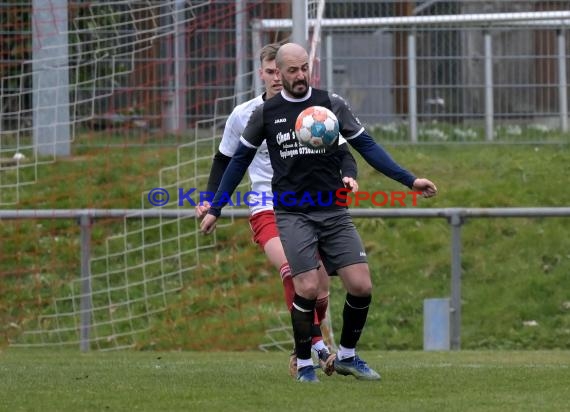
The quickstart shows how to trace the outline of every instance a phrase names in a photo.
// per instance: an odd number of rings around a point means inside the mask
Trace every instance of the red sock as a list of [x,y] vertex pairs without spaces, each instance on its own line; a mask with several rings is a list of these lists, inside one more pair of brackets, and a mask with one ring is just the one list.
[[323,322],[322,321],[326,316],[329,298],[328,299],[328,296],[325,297],[317,300],[315,308],[316,316],[318,320],[319,324]]
[[320,325],[325,317],[328,305],[328,296],[317,300],[316,302],[314,314],[314,325],[312,343],[314,346],[318,341],[323,339],[321,330]]
[[295,291],[293,282],[290,270],[288,263],[284,263],[280,268],[280,275],[283,283],[285,299],[288,310],[291,311],[294,295],[295,297]]
[[322,337],[322,333],[320,327],[320,323],[317,312],[316,307],[314,311],[314,316],[312,328],[312,345],[314,345],[318,342],[323,339]]

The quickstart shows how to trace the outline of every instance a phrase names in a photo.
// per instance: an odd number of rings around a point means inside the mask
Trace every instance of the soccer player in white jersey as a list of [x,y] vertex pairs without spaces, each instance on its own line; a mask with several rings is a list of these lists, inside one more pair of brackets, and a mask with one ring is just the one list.
[[[280,240],[273,209],[271,186],[273,172],[266,144],[262,142],[248,170],[254,194],[249,197],[250,211],[250,225],[253,232],[253,239],[264,251],[268,259],[279,271],[283,284],[287,308],[291,310],[295,293],[291,272]],[[260,50],[260,67],[259,75],[265,86],[265,93],[235,107],[226,122],[221,142],[213,162],[208,182],[207,191],[213,194],[217,191],[222,175],[239,145],[241,136],[253,111],[264,102],[280,92],[283,87],[275,65],[275,57],[280,44],[269,44]],[[319,280],[316,304],[314,310],[314,321],[312,333],[312,347],[317,355],[322,370],[328,375],[333,373],[334,354],[331,354],[323,340],[319,325],[325,317],[328,305],[329,287],[329,278],[322,265],[318,272]],[[340,153],[343,165],[343,177],[346,187],[354,191],[358,189],[356,181],[356,162],[343,144],[345,150]],[[206,201],[196,207],[196,216],[202,218],[207,212],[211,205]],[[290,358],[289,371],[292,376],[296,376],[297,372],[296,356],[294,351]]]

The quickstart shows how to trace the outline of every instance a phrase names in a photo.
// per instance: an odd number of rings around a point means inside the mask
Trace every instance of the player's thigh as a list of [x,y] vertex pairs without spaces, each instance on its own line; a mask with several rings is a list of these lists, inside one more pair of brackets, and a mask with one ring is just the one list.
[[327,273],[331,274],[338,271],[339,268],[360,263],[367,263],[367,258],[362,241],[357,231],[347,210],[340,210],[331,214],[319,222],[319,254],[324,264]]
[[347,292],[355,296],[369,296],[372,292],[372,283],[368,263],[357,263],[350,265],[338,269],[338,274]]
[[264,210],[254,214],[249,217],[249,221],[250,227],[253,233],[253,241],[258,244],[263,249],[265,245],[270,239],[280,236],[278,230],[275,217],[273,210]]
[[290,267],[292,276],[318,268],[319,264],[317,257],[317,230],[313,221],[306,215],[302,213],[296,213],[277,211],[276,218],[281,241],[285,254]]
[[267,210],[256,213],[249,218],[250,227],[253,233],[253,239],[264,251],[269,261],[279,270],[286,261],[285,254],[279,238],[279,234],[275,217],[273,210]]

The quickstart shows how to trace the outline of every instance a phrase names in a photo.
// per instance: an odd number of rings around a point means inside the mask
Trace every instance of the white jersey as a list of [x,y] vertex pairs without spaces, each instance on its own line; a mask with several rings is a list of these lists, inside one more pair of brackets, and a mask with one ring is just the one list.
[[[249,196],[250,212],[252,215],[266,210],[273,210],[273,206],[271,184],[273,172],[266,142],[264,141],[259,147],[255,156],[248,169],[248,172],[252,187],[253,194]],[[235,107],[228,118],[226,122],[222,138],[219,147],[219,152],[228,157],[233,157],[239,145],[241,136],[254,110],[264,102],[262,94]],[[339,135],[339,145],[346,143],[346,139]]]
[[[271,182],[273,175],[273,170],[271,164],[265,140],[258,149],[256,154],[248,169],[248,172],[254,194],[249,197],[250,211],[252,215],[265,210],[273,210],[272,194],[271,189]],[[262,95],[250,100],[235,107],[226,122],[222,138],[219,146],[219,150],[224,156],[233,157],[239,145],[241,136],[254,109],[264,102]]]

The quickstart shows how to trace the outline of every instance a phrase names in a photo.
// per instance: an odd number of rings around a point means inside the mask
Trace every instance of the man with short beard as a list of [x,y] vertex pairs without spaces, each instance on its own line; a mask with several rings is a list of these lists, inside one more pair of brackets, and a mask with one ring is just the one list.
[[211,208],[201,222],[201,231],[211,233],[225,203],[221,200],[225,194],[232,193],[240,182],[258,147],[266,140],[274,174],[271,187],[274,193],[292,193],[293,202],[275,204],[276,219],[282,244],[291,269],[296,293],[291,314],[297,357],[297,380],[304,382],[318,382],[311,356],[311,333],[312,315],[317,300],[319,255],[327,272],[339,274],[347,293],[343,310],[343,323],[339,349],[334,364],[335,371],[342,375],[350,375],[363,380],[379,380],[381,376],[356,354],[356,347],[365,325],[372,298],[372,283],[365,250],[346,206],[336,201],[326,205],[300,202],[307,193],[314,199],[323,192],[334,193],[343,186],[339,164],[334,155],[339,150],[338,141],[325,149],[294,151],[299,145],[294,132],[297,115],[306,108],[313,106],[325,106],[338,117],[340,133],[377,171],[428,197],[436,196],[437,188],[430,180],[417,177],[399,165],[369,136],[344,99],[336,94],[310,87],[308,53],[299,44],[289,43],[280,47],[276,59],[283,87],[281,93],[259,106],[252,115],[240,139],[241,143],[226,170]]

